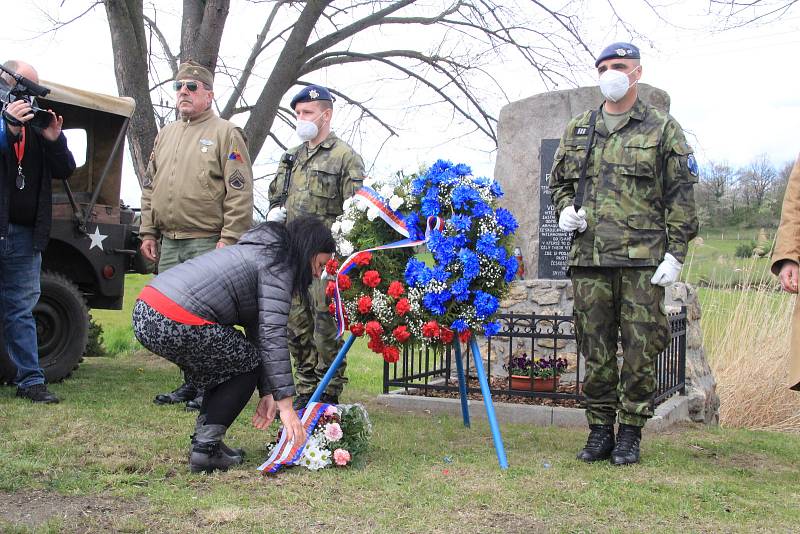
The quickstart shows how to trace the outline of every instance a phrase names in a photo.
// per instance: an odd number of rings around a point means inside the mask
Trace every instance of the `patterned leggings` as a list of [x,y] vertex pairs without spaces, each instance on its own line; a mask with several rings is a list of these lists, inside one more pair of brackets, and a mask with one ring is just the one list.
[[246,338],[243,333],[231,326],[216,324],[196,326],[179,323],[164,316],[139,299],[134,306],[132,321],[135,336],[143,346],[152,352],[174,363],[184,371],[187,381],[200,389],[210,389],[236,376],[251,372],[259,366],[260,362],[256,349]]

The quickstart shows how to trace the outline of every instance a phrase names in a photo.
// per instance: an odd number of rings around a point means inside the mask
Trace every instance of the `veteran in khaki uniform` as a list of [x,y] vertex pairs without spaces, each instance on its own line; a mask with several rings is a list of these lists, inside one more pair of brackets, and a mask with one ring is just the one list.
[[[364,176],[364,165],[362,159],[354,150],[331,131],[331,122],[333,111],[333,97],[325,87],[311,84],[299,92],[290,103],[297,116],[297,135],[304,143],[284,153],[275,178],[269,187],[270,209],[267,220],[283,222],[305,215],[319,216],[329,229],[338,215],[342,214],[344,200],[350,197],[361,187]],[[325,280],[314,280],[309,293],[311,302],[305,303],[295,297],[289,317],[289,348],[295,362],[297,396],[295,402],[296,410],[305,406],[342,346],[342,341],[336,339],[336,323],[329,311],[329,301],[325,295]],[[321,401],[336,404],[347,380],[344,374],[346,366],[344,361],[324,392]]]
[[[229,121],[216,116],[211,108],[213,100],[213,76],[207,69],[191,60],[180,65],[174,84],[179,120],[165,126],[159,133],[154,144],[142,189],[140,235],[142,240],[141,251],[147,259],[158,262],[158,271],[163,272],[176,265],[211,250],[235,243],[241,235],[252,226],[253,184],[251,163],[242,130]],[[202,394],[190,384],[184,384],[171,393],[158,395],[154,401],[159,404],[192,401],[190,407],[197,408]]]
[[[641,429],[652,414],[652,400],[656,389],[655,358],[667,345],[671,335],[663,308],[664,288],[678,279],[690,240],[696,236],[698,226],[692,187],[697,179],[697,165],[679,124],[668,114],[638,100],[637,84],[642,72],[639,50],[630,43],[614,43],[602,51],[596,63],[605,100],[596,114],[596,125],[587,165],[584,202],[576,211],[574,204],[591,128],[591,110],[570,120],[555,157],[549,185],[562,230],[575,232],[570,254],[570,272],[573,284],[576,333],[579,349],[587,362],[583,390],[590,433],[586,446],[578,455],[579,460],[590,461],[609,459],[615,465],[638,463]],[[620,333],[623,350],[623,368],[618,372],[616,351]],[[615,441],[614,426],[616,420],[621,424]]]

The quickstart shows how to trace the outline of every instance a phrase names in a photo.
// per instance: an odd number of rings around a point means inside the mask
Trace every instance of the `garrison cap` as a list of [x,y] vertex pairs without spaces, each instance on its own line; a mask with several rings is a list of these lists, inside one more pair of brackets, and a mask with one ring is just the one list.
[[213,76],[210,71],[198,63],[192,60],[188,60],[180,65],[175,78],[177,80],[193,80],[201,82],[213,87]]
[[308,102],[323,100],[327,100],[332,102],[335,100],[327,88],[319,85],[309,85],[296,94],[292,99],[289,106],[294,110],[297,103]]
[[618,42],[608,45],[600,54],[595,63],[595,67],[598,67],[601,62],[607,59],[613,58],[634,59],[640,59],[640,52],[637,46],[630,43],[622,42]]

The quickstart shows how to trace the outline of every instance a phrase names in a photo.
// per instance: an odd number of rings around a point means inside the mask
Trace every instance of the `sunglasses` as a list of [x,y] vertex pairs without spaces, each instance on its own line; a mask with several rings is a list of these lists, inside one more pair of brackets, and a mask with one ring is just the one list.
[[194,81],[187,81],[175,80],[173,83],[173,88],[175,92],[180,91],[186,85],[187,90],[191,92],[195,92],[198,88],[198,82]]

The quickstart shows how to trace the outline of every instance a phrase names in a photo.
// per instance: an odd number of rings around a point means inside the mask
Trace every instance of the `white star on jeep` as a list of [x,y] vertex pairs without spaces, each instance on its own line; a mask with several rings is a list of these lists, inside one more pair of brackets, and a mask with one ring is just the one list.
[[99,250],[104,250],[102,243],[102,241],[108,237],[107,235],[100,234],[99,230],[99,226],[97,226],[93,234],[87,234],[91,241],[89,249],[90,250],[96,246],[101,249]]

